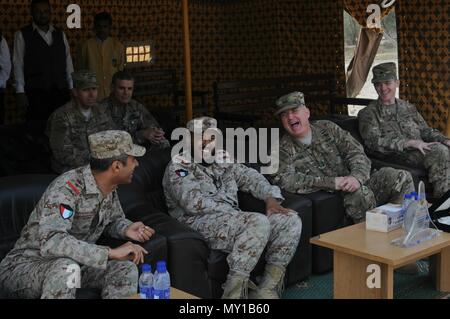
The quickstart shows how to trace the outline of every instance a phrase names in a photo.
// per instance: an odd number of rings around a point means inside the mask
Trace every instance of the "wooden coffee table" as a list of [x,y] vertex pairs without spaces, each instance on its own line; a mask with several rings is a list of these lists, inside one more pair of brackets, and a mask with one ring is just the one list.
[[[386,233],[378,232],[365,229],[365,223],[361,223],[316,236],[309,241],[313,244],[329,248],[334,251],[334,298],[380,298],[393,299],[394,269],[398,268],[432,255],[437,255],[436,286],[438,291],[450,291],[450,233],[444,233],[431,240],[410,248],[402,248],[390,244],[391,240],[400,237],[404,231],[400,229]],[[369,288],[366,281],[374,272],[368,266],[373,264],[379,266],[381,277],[379,288]]]
[[[200,298],[185,292],[175,288],[171,287],[170,295],[170,299],[200,299]],[[129,299],[141,299],[139,294],[135,294]]]

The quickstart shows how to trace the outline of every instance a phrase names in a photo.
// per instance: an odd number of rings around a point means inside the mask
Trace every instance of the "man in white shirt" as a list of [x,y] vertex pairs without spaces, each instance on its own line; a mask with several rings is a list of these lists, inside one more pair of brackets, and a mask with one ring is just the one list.
[[6,87],[7,80],[9,79],[11,68],[11,63],[9,50],[8,45],[6,41],[3,37],[0,31],[0,126],[4,121],[5,112],[4,105],[4,91]]
[[51,7],[48,0],[32,0],[31,5],[32,24],[24,27],[15,34],[13,63],[18,107],[27,110],[27,123],[37,123],[38,127],[43,129],[50,114],[56,109],[70,100],[70,90],[72,86],[71,74],[74,70],[68,42],[64,32],[56,28],[50,23],[51,17]]

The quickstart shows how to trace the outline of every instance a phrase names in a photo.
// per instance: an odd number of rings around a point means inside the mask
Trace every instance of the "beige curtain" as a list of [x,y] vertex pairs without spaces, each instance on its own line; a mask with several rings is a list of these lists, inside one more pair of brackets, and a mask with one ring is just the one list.
[[[373,0],[344,0],[344,5],[345,9],[351,16],[355,18],[362,27],[356,47],[354,56],[351,61],[347,70],[347,97],[356,97],[360,92],[366,81],[374,59],[379,47],[379,45],[383,36],[382,30],[376,29],[369,29],[366,27],[367,17],[367,8],[370,4],[375,3],[381,5],[382,0],[375,1]],[[385,9],[381,8],[381,20],[395,7],[391,6]]]
[[354,56],[349,65],[347,72],[347,83],[346,87],[347,91],[347,96],[352,98],[357,96],[363,87],[367,79],[371,67],[379,47],[383,34],[380,30],[365,28],[361,28],[361,29]]

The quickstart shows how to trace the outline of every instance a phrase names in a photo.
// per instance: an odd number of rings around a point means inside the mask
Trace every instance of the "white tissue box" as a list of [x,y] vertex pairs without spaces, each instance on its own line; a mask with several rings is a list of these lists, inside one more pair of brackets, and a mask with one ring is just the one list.
[[388,232],[402,227],[403,222],[404,218],[404,213],[401,205],[397,204],[386,204],[381,206],[380,206],[366,212],[366,229],[371,230],[383,232]]

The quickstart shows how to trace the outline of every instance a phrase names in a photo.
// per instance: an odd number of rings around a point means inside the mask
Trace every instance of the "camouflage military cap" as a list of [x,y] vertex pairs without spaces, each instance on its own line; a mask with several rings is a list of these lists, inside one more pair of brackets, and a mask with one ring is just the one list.
[[278,99],[277,98],[276,104],[277,108],[274,115],[278,115],[284,111],[301,106],[305,106],[304,94],[301,92],[296,91],[283,96]]
[[217,129],[217,120],[213,118],[204,116],[206,117],[201,117],[195,118],[191,120],[187,123],[187,127],[190,132],[194,132],[194,127],[200,128],[201,127],[202,132],[204,132],[208,129]]
[[120,156],[125,154],[130,156],[139,157],[144,155],[146,151],[144,147],[133,144],[132,138],[130,134],[124,131],[114,130],[108,130],[89,135],[88,139],[89,141],[89,145],[92,158],[99,159],[107,159]]
[[81,90],[91,88],[98,88],[99,84],[98,83],[97,78],[95,73],[88,70],[80,70],[72,73],[72,77],[73,83],[74,88],[81,89]]
[[398,80],[397,76],[396,65],[394,62],[389,62],[385,63],[382,63],[377,65],[373,67],[372,72],[373,70],[373,76],[372,83],[376,83],[393,80]]

